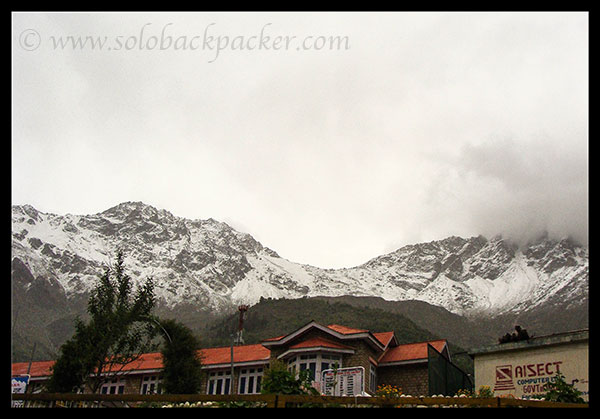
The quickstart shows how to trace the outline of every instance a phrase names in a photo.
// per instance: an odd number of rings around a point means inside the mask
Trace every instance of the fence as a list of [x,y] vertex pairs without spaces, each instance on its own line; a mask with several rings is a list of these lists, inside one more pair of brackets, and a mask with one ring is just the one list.
[[498,397],[488,398],[442,397],[401,397],[395,398],[373,397],[345,397],[286,395],[281,394],[259,395],[186,395],[180,394],[176,395],[102,394],[74,394],[39,393],[35,394],[12,394],[12,400],[17,401],[21,400],[25,402],[25,407],[137,407],[147,405],[151,403],[162,403],[181,404],[187,402],[191,404],[196,403],[223,402],[225,406],[235,406],[241,404],[275,408],[312,406],[316,407],[485,407],[502,408],[506,407],[557,408],[588,408],[589,404],[562,403],[532,400],[515,399]]
[[460,390],[473,390],[473,384],[467,374],[451,362],[431,345],[427,343],[428,361],[428,383],[430,395],[454,395]]

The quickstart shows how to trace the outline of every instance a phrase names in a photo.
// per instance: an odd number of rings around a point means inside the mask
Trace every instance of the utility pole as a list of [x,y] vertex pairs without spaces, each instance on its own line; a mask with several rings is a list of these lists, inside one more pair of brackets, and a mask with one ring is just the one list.
[[31,367],[33,360],[37,344],[37,342],[34,342],[33,348],[32,351],[28,365],[27,374],[28,376],[30,373]]
[[13,338],[14,340],[14,334],[15,328],[17,321],[19,313],[21,306],[18,306],[17,309],[16,313],[14,317],[11,331],[11,335]]

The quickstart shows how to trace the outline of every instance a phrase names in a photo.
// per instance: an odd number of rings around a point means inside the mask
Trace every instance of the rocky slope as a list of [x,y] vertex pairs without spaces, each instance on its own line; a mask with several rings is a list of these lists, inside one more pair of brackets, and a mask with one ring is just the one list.
[[240,303],[255,304],[261,297],[282,298],[299,298],[305,296],[375,296],[394,301],[418,300],[442,307],[455,314],[475,316],[527,311],[553,302],[560,302],[562,306],[582,304],[588,297],[588,250],[567,239],[557,241],[544,237],[521,247],[499,237],[488,239],[481,236],[468,238],[452,237],[437,241],[406,246],[355,267],[343,269],[325,269],[296,263],[282,258],[247,234],[236,231],[226,224],[213,220],[189,220],[138,202],[126,202],[100,213],[91,215],[59,215],[43,213],[28,205],[12,206],[12,241],[13,287],[25,293],[43,283],[59,298],[71,300],[85,296],[106,264],[111,263],[117,246],[126,251],[125,261],[130,275],[141,280],[151,275],[156,281],[156,293],[160,304],[172,309],[184,304],[219,311]]

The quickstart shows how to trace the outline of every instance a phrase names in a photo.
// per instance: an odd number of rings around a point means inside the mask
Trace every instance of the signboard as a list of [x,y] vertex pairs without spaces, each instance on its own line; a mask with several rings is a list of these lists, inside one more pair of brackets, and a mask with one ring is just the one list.
[[[12,377],[11,381],[12,391],[13,394],[24,394],[26,390],[28,383],[29,379],[29,375],[24,375],[22,376],[16,376]],[[12,401],[12,407],[23,407],[24,403],[21,399],[17,401]]]
[[[564,361],[554,359],[543,362],[534,362],[519,364],[508,364],[495,367],[495,381],[493,389],[496,392],[506,390],[511,391],[525,397],[541,394],[547,392],[547,384],[555,381],[558,373],[563,373],[566,368],[562,368]],[[587,376],[575,375],[571,373],[566,376],[568,384],[572,384],[587,396]]]
[[522,398],[530,398],[546,393],[548,389],[548,384],[555,381],[558,373],[562,374],[567,384],[571,384],[582,393],[583,400],[589,400],[588,343],[574,343],[567,345],[550,345],[523,350],[505,351],[477,355],[474,360],[475,372],[475,389],[487,384],[496,396],[510,395]]
[[322,371],[323,394],[333,396],[359,396],[364,394],[364,367],[348,367],[350,368],[329,369]]

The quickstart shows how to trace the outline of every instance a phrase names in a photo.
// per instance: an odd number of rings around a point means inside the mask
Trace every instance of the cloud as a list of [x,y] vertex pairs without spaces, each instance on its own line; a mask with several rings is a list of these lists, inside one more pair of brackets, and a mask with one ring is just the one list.
[[58,14],[16,14],[13,20],[14,40],[23,29],[34,28],[44,37],[65,35],[138,36],[144,27],[146,39],[166,27],[171,35],[201,35],[208,24],[215,35],[256,35],[265,27],[269,36],[348,35],[350,49],[341,51],[224,51],[211,63],[216,51],[127,51],[51,50],[47,42],[35,51],[23,51],[15,44],[13,59],[12,195],[15,203],[28,203],[52,213],[96,213],[123,201],[140,200],[188,218],[216,218],[238,226],[286,258],[327,268],[359,264],[396,246],[455,235],[528,235],[541,230],[587,237],[588,22],[586,13],[332,13]]
[[464,144],[453,158],[444,160],[435,183],[431,185],[429,207],[440,218],[446,212],[446,218],[455,222],[464,229],[490,237],[499,234],[521,243],[537,238],[544,232],[555,238],[569,237],[583,244],[588,244],[588,171],[587,150],[585,136],[567,139],[547,137],[529,140],[510,138],[491,139],[484,142]]

